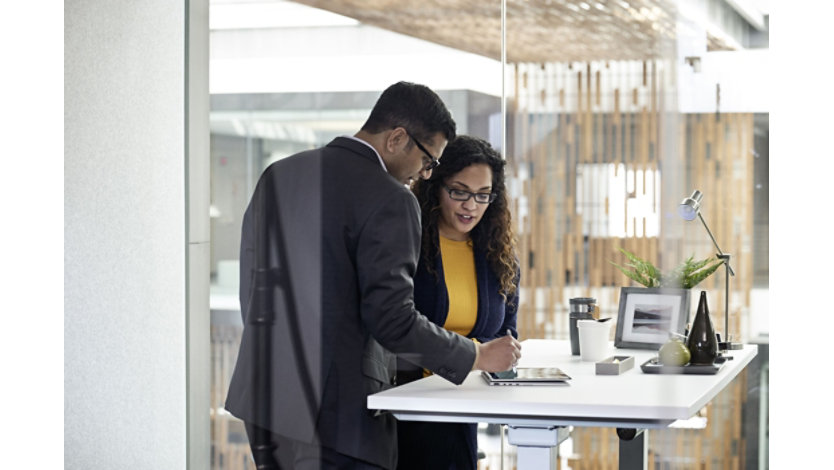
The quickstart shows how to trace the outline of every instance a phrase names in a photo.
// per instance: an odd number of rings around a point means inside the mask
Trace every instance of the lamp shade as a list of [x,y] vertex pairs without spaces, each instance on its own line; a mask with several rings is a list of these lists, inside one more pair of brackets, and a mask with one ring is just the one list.
[[690,197],[684,199],[678,207],[678,214],[684,219],[688,221],[694,220],[700,210],[701,202],[703,195],[699,190],[695,190]]

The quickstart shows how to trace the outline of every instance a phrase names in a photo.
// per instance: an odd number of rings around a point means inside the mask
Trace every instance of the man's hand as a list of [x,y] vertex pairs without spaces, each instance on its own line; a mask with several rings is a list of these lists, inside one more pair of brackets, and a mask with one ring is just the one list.
[[507,370],[516,365],[518,360],[521,356],[521,344],[513,337],[509,335],[481,344],[476,344],[478,351],[477,359],[472,369],[483,370],[489,372],[498,372]]

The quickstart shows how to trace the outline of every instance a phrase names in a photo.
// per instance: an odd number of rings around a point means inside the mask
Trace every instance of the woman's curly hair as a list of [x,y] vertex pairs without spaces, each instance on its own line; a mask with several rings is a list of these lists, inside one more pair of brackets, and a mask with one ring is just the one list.
[[460,135],[448,145],[442,155],[441,164],[433,170],[431,179],[418,181],[411,187],[420,204],[422,221],[422,257],[427,269],[437,277],[434,267],[439,251],[438,222],[440,215],[440,197],[447,180],[469,166],[476,164],[486,164],[492,169],[492,191],[497,195],[495,199],[487,208],[482,218],[469,234],[474,245],[486,252],[486,257],[500,284],[500,293],[505,300],[515,292],[516,286],[514,281],[519,266],[515,251],[515,239],[512,230],[510,213],[504,173],[505,162],[489,143],[477,137]]

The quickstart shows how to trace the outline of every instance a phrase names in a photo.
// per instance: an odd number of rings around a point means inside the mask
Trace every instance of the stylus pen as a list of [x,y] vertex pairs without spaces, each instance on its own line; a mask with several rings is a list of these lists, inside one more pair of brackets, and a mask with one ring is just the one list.
[[[512,366],[512,370],[514,375],[518,375],[517,374],[516,366],[517,360],[513,362]],[[511,330],[508,328],[507,327],[506,333],[508,336],[512,336]]]

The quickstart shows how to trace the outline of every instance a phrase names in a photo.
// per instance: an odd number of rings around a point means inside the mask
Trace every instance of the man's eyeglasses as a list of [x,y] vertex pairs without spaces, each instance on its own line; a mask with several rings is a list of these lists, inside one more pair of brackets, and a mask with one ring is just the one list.
[[488,204],[493,202],[497,196],[495,192],[489,193],[475,193],[460,189],[451,188],[443,184],[443,188],[448,192],[450,198],[457,201],[466,201],[473,197],[476,203],[483,204]]
[[421,171],[428,171],[432,170],[437,167],[440,163],[438,159],[434,158],[431,154],[417,139],[413,137],[410,133],[406,132],[409,137],[414,141],[418,148],[418,149],[422,151],[428,159],[428,162],[424,166]]

